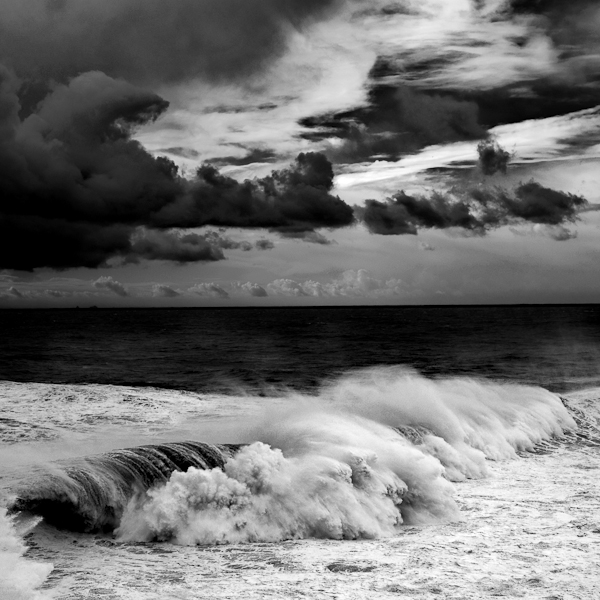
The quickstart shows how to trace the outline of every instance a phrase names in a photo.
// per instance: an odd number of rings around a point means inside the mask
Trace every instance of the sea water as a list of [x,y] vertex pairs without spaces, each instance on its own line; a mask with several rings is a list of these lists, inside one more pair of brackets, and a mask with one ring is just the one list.
[[0,450],[2,505],[0,517],[0,589],[2,598],[273,598],[470,597],[595,598],[599,589],[596,575],[600,529],[598,485],[598,368],[599,308],[592,306],[544,307],[381,307],[334,309],[120,310],[7,311],[0,313],[4,335],[0,355]]

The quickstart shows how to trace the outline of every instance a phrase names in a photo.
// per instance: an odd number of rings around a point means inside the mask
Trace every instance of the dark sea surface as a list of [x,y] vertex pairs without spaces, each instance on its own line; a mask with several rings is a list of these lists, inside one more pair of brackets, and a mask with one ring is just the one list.
[[0,379],[25,382],[86,383],[163,387],[199,391],[225,391],[240,386],[255,392],[283,386],[302,391],[316,390],[323,382],[357,368],[390,365],[408,365],[428,376],[472,376],[539,385],[556,392],[600,385],[600,306],[593,305],[535,306],[403,307],[167,309],[0,310]]

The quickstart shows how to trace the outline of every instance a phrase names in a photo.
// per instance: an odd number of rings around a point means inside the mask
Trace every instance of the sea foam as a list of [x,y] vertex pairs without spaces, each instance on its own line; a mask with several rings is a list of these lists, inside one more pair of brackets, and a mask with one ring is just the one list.
[[38,589],[44,582],[53,568],[52,564],[36,562],[24,558],[27,548],[21,537],[36,525],[40,518],[21,522],[18,528],[13,519],[7,515],[6,509],[0,509],[0,599],[5,600],[44,600],[50,597]]
[[[460,378],[432,380],[403,368],[378,368],[357,372],[324,386],[317,396],[288,394],[286,400],[270,407],[262,416],[239,424],[239,440],[244,445],[221,447],[222,462],[197,464],[189,457],[160,469],[161,476],[147,478],[131,475],[131,468],[150,473],[154,454],[134,449],[106,454],[87,461],[85,466],[72,464],[52,476],[53,486],[33,482],[21,492],[13,507],[41,512],[50,488],[54,497],[68,498],[70,512],[76,514],[92,504],[111,509],[86,512],[85,529],[113,527],[117,538],[124,541],[166,540],[184,544],[266,541],[312,537],[340,539],[370,538],[393,535],[404,524],[419,524],[460,518],[452,482],[487,475],[487,460],[511,459],[547,440],[558,439],[577,426],[558,396],[539,388]],[[100,471],[114,483],[103,487],[103,495],[90,499],[86,481],[98,479]],[[119,465],[126,453],[134,453],[137,461],[124,475]],[[77,482],[78,495],[72,496],[73,481]],[[185,452],[197,453],[192,444]]]

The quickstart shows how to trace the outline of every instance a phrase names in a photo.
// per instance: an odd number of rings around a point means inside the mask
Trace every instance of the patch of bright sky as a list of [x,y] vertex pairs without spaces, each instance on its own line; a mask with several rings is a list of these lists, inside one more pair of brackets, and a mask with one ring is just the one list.
[[314,144],[298,136],[304,129],[297,123],[300,119],[318,114],[349,109],[366,102],[365,80],[376,58],[375,51],[365,45],[358,34],[360,30],[346,16],[333,21],[316,25],[307,32],[296,32],[291,35],[289,52],[267,72],[258,77],[239,85],[211,86],[203,82],[188,84],[179,88],[159,90],[162,95],[172,102],[173,107],[166,116],[153,125],[144,129],[137,137],[151,151],[164,154],[166,148],[181,147],[191,150],[197,155],[190,158],[171,157],[190,169],[204,159],[229,156],[242,157],[248,152],[243,148],[260,148],[273,150],[277,155],[284,158],[284,164],[303,150],[315,150]]
[[[398,14],[383,14],[379,9],[389,3],[378,0],[371,3],[368,13],[352,4],[335,17],[306,31],[292,34],[288,53],[261,76],[238,85],[216,86],[204,82],[188,83],[180,87],[157,90],[173,104],[167,116],[140,132],[138,139],[152,152],[167,153],[168,148],[183,148],[185,153],[170,154],[178,163],[190,170],[204,159],[228,156],[242,157],[248,148],[271,149],[281,158],[289,159],[301,151],[319,149],[318,145],[301,138],[302,128],[297,122],[304,117],[345,110],[366,104],[367,76],[378,55],[397,56],[399,61],[420,61],[441,60],[439,66],[420,73],[420,81],[435,86],[488,88],[551,74],[557,69],[557,56],[549,41],[526,18],[518,21],[489,18],[504,3],[499,0],[488,0],[480,11],[475,10],[471,0],[430,0],[399,3]],[[515,44],[516,39],[527,39],[527,43]]]
[[[410,14],[385,15],[373,14],[366,18],[363,25],[365,32],[383,55],[397,55],[400,62],[413,60],[419,62],[438,61],[438,66],[419,73],[419,82],[431,86],[473,89],[486,89],[553,74],[557,68],[558,54],[551,41],[543,32],[537,29],[533,18],[501,19],[501,9],[508,3],[503,0],[488,0],[482,3],[480,10],[476,10],[472,0],[414,0],[406,3],[410,10]],[[397,79],[403,80],[402,73]]]
[[[588,179],[595,183],[600,161],[599,145],[587,146],[590,141],[600,139],[600,108],[580,111],[567,115],[498,126],[490,130],[500,144],[512,154],[511,164],[531,165],[531,173],[537,170],[535,163],[558,161],[555,167],[557,174],[565,170],[564,161],[577,161],[586,160]],[[432,185],[431,177],[426,174],[428,170],[444,167],[451,168],[472,168],[478,160],[477,142],[460,142],[452,144],[431,146],[418,153],[406,156],[396,161],[379,161],[357,165],[350,165],[335,179],[336,191],[344,197],[347,191],[353,190],[353,197],[360,197],[362,189],[371,194],[388,195],[402,187],[414,190]],[[595,201],[600,199],[598,188],[591,183],[584,189],[579,189],[577,193],[587,194]],[[570,192],[567,178],[560,187]],[[580,144],[578,140],[585,140],[586,145]],[[559,183],[560,177],[553,177]]]

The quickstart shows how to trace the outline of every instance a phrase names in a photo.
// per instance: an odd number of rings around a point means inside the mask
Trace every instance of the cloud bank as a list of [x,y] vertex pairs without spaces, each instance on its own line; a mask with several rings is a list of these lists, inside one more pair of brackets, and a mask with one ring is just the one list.
[[356,207],[356,212],[371,233],[389,235],[417,234],[419,229],[444,229],[457,228],[481,235],[500,226],[526,223],[559,226],[577,221],[579,211],[588,203],[582,197],[544,187],[533,181],[519,185],[511,192],[499,187],[478,186],[465,190],[456,190],[446,193],[435,192],[428,196],[411,196],[402,191],[384,201],[367,200],[364,207]]

